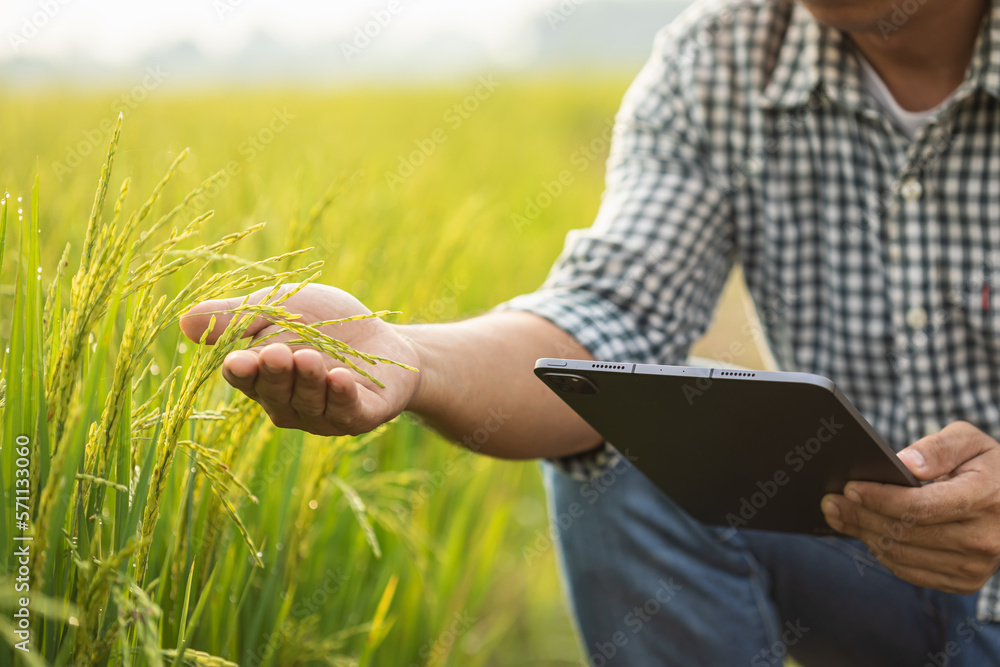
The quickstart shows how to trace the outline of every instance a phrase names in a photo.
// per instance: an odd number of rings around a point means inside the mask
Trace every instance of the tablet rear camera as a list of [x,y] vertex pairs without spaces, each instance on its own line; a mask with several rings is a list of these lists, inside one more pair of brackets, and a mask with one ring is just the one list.
[[564,393],[585,394],[595,394],[599,391],[597,387],[589,378],[582,376],[573,374],[561,373],[547,373],[546,378],[549,384],[555,389]]

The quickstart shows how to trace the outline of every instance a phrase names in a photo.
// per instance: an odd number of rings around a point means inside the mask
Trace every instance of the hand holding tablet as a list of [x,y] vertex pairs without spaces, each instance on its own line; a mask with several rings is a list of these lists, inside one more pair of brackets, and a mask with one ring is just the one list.
[[711,525],[802,533],[832,534],[820,509],[820,500],[828,493],[841,493],[848,480],[869,481],[915,486],[920,484],[887,444],[829,379],[813,374],[539,358],[533,372],[609,442],[628,455],[638,469],[694,518]]

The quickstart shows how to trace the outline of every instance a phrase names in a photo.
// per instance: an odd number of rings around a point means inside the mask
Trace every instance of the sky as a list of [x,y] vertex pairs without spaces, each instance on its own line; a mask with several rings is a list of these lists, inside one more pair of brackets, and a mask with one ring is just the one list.
[[[208,55],[224,55],[238,51],[255,34],[264,32],[282,42],[302,46],[348,35],[381,17],[384,26],[371,24],[369,31],[393,31],[393,42],[400,46],[446,31],[465,35],[494,52],[516,48],[519,32],[527,18],[552,7],[558,10],[560,0],[173,0],[157,2],[150,0],[1,0],[0,5],[0,62],[20,57],[49,58],[84,55],[111,66],[131,61],[147,51],[183,40],[192,41]],[[600,2],[609,0],[561,0],[565,9],[584,2]]]

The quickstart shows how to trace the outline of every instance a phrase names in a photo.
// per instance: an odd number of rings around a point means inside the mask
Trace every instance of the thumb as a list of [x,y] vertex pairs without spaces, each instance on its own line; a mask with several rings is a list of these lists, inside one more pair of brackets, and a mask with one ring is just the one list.
[[984,452],[984,440],[969,431],[977,431],[972,428],[962,428],[961,423],[955,423],[936,433],[922,438],[898,453],[899,458],[917,478],[923,481],[932,480],[951,473],[965,462]]
[[[214,327],[205,340],[209,344],[214,344],[236,315],[232,310],[243,304],[245,297],[233,297],[206,301],[196,304],[180,317],[179,323],[182,331],[188,338],[195,342],[199,342],[214,314],[215,320]],[[257,316],[246,330],[244,337],[253,336],[272,322]],[[270,292],[271,288],[265,288],[250,295],[248,303],[257,304]]]

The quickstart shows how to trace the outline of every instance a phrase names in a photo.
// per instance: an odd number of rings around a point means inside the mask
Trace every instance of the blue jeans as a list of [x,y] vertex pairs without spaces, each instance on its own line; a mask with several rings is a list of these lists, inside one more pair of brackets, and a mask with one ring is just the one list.
[[1000,625],[985,624],[975,618],[976,595],[960,596],[918,587],[895,577],[875,560],[862,543],[855,540],[708,527],[687,515],[635,468],[625,463],[589,482],[576,481],[547,464],[543,466],[564,585],[588,659],[593,667],[629,666],[758,667],[781,665],[788,654],[807,667],[850,665],[854,667],[985,667],[1000,664]]

